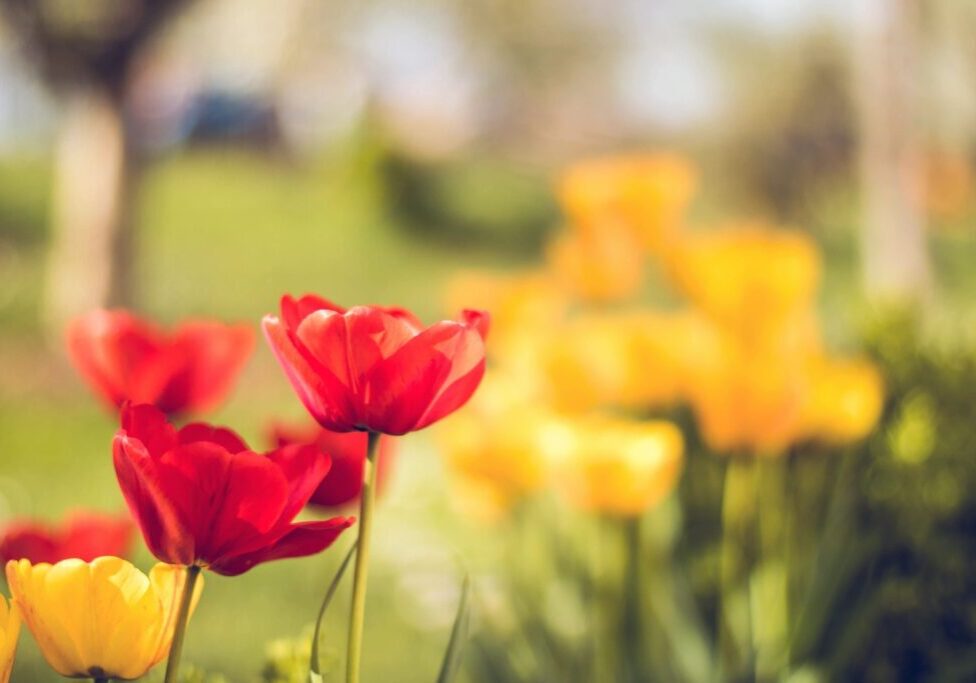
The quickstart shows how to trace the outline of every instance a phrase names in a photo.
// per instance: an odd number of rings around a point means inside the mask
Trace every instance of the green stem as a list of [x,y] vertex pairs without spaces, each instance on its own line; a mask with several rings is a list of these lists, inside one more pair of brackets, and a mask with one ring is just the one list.
[[369,431],[368,440],[367,458],[364,465],[363,484],[361,496],[353,590],[349,623],[346,679],[347,683],[358,683],[360,676],[360,664],[362,649],[369,553],[375,495],[376,471],[378,463],[378,446],[380,435]]
[[779,455],[758,458],[758,486],[757,493],[760,552],[753,582],[755,591],[753,619],[753,632],[756,654],[756,680],[772,680],[785,672],[788,658],[788,634],[789,622],[787,556],[787,541],[785,513],[787,505],[787,460]]
[[722,505],[722,532],[720,558],[720,610],[716,680],[725,680],[739,676],[754,657],[752,646],[753,638],[750,615],[749,573],[755,553],[756,488],[754,458],[738,453],[729,456],[725,475]]
[[92,679],[94,683],[109,683],[109,679],[105,677],[96,677]]
[[623,520],[623,531],[626,562],[624,579],[625,583],[622,610],[624,653],[624,681],[636,682],[642,680],[643,666],[642,655],[644,643],[641,614],[643,605],[642,586],[642,567],[641,517]]
[[180,603],[165,674],[164,683],[177,683],[179,666],[194,590],[197,579],[201,571],[201,567],[197,565],[191,565],[186,568],[186,578]]

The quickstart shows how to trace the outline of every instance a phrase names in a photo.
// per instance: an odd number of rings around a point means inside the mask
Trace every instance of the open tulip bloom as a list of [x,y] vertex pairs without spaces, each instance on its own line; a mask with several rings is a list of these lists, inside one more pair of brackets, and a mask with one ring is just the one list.
[[238,575],[265,561],[316,554],[329,546],[354,520],[348,517],[334,517],[323,521],[293,522],[330,469],[330,458],[312,445],[291,445],[261,455],[250,450],[242,439],[231,430],[198,423],[177,429],[168,423],[163,413],[151,405],[124,407],[121,428],[114,438],[114,463],[121,489],[151,552],[162,561],[173,564],[197,565],[224,575]]
[[324,428],[334,431],[366,431],[397,435],[424,428],[450,414],[466,402],[480,383],[485,367],[484,337],[488,326],[487,312],[464,310],[460,321],[442,321],[425,328],[413,314],[403,309],[372,306],[357,306],[347,309],[312,294],[295,299],[288,295],[281,299],[281,317],[266,316],[262,324],[268,342],[306,408]]
[[[168,654],[174,634],[174,625],[184,586],[184,568],[158,563],[147,576],[126,561],[115,557],[100,557],[89,563],[74,558],[54,564],[33,564],[27,560],[11,561],[6,566],[6,574],[13,597],[48,664],[64,677],[131,680],[141,677]],[[9,665],[16,640],[16,630],[7,626],[0,653]],[[203,586],[199,582],[187,607],[190,612]]]
[[134,526],[128,515],[124,516],[92,512],[78,511],[67,517],[63,523],[54,527],[31,520],[16,521],[6,526],[0,534],[0,564],[12,560],[26,559],[36,564],[41,562],[54,563],[64,559],[75,558],[89,561],[101,556],[127,556],[130,550]]
[[153,404],[170,415],[204,411],[214,408],[226,395],[253,349],[254,337],[251,327],[243,325],[227,325],[214,321],[187,321],[168,333],[124,310],[96,310],[71,321],[67,331],[67,348],[72,361],[81,375],[99,396],[115,407],[120,407],[126,402]]
[[266,316],[262,322],[266,338],[303,404],[324,429],[339,432],[369,432],[360,504],[360,518],[349,629],[346,678],[349,683],[358,683],[365,609],[366,580],[380,434],[399,435],[425,428],[460,408],[476,390],[485,372],[485,338],[489,322],[488,313],[464,309],[460,321],[442,321],[425,328],[413,314],[403,309],[374,306],[357,306],[347,309],[315,295],[306,295],[297,299],[287,295],[282,298],[280,316]]

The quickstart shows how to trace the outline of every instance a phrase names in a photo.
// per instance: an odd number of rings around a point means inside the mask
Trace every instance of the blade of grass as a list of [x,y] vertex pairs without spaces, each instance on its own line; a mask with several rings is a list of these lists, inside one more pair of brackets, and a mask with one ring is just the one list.
[[448,645],[436,683],[451,683],[455,678],[460,667],[462,652],[467,636],[470,612],[469,603],[470,579],[466,574],[462,585],[458,608]]
[[333,578],[327,590],[317,616],[312,640],[309,667],[309,677],[310,683],[322,683],[323,679],[320,668],[319,645],[322,624],[325,613],[354,554],[358,544],[358,539],[351,546]]

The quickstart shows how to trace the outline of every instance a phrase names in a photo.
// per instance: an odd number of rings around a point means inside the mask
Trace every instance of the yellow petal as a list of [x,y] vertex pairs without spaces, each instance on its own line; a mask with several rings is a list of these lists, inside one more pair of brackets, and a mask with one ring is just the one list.
[[[87,667],[72,634],[68,630],[61,619],[58,606],[52,603],[47,589],[46,578],[53,566],[44,563],[34,566],[26,559],[8,562],[6,572],[11,592],[21,610],[25,622],[50,666],[63,676],[82,675],[87,674]],[[79,559],[67,562],[80,564],[87,573],[87,569]]]
[[21,618],[20,611],[15,601],[8,602],[0,595],[0,683],[8,683],[12,668],[19,637]]
[[[154,664],[167,657],[173,637],[173,631],[186,580],[187,571],[185,567],[158,563],[151,569],[149,577],[163,616],[155,642],[151,644],[151,657]],[[197,575],[190,609],[191,616],[194,611],[202,593],[204,582],[203,573]]]
[[140,678],[165,655],[172,637],[171,611],[174,577],[182,568],[154,571],[152,579],[123,559],[112,557],[100,557],[89,563],[75,559],[33,566],[27,560],[13,561],[7,564],[7,576],[14,596],[27,624],[49,664],[62,675],[72,677],[88,677],[97,671],[102,676],[125,680]]
[[569,502],[585,510],[620,516],[635,516],[660,503],[676,484],[683,460],[683,442],[680,431],[671,423],[634,421],[597,417],[578,417],[566,423],[575,436],[574,446],[557,468],[557,482],[561,492]]

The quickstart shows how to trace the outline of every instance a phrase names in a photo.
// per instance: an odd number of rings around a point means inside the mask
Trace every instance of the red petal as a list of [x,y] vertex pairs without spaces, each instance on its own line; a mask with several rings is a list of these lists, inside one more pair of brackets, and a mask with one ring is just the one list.
[[481,382],[485,371],[485,362],[483,358],[472,370],[449,385],[441,392],[415,426],[413,430],[420,430],[441,419],[463,406],[470,398]]
[[356,500],[360,496],[363,480],[363,468],[366,456],[368,438],[365,432],[337,433],[322,430],[317,440],[317,445],[332,457],[332,467],[309,501],[319,506],[336,507]]
[[263,536],[275,528],[286,505],[288,494],[287,482],[280,468],[264,456],[248,451],[232,454],[210,442],[195,442],[178,447],[164,456],[158,469],[158,482],[168,501],[185,523],[186,530],[194,538],[196,559],[214,563],[224,555],[253,550],[264,542]]
[[210,568],[217,573],[229,576],[242,574],[258,564],[274,560],[313,555],[329,547],[345,529],[352,525],[355,520],[351,517],[336,517],[323,521],[305,522],[293,525],[288,533],[269,546],[252,552],[222,559],[219,563],[212,564]]
[[477,330],[483,340],[486,338],[490,327],[490,316],[488,312],[480,310],[470,309],[464,309],[461,313],[461,320],[464,324]]
[[115,436],[113,443],[113,460],[119,484],[131,513],[137,521],[145,541],[152,554],[162,561],[172,564],[190,564],[195,560],[194,540],[186,524],[172,504],[160,484],[157,459],[149,454],[142,442],[137,439],[128,437],[123,430]]
[[178,442],[177,430],[168,422],[164,413],[154,406],[143,403],[143,405],[124,405],[122,409],[120,434],[138,440],[152,457],[159,457],[174,447]]
[[180,444],[187,444],[200,441],[215,443],[231,453],[236,453],[249,450],[245,441],[235,432],[227,428],[218,427],[205,423],[191,423],[180,429],[178,433],[178,440]]
[[294,331],[305,317],[317,310],[327,310],[344,313],[346,309],[325,298],[312,294],[306,294],[296,300],[289,295],[284,295],[281,299],[280,303],[281,317],[289,330]]
[[95,310],[70,322],[67,331],[67,350],[76,368],[85,380],[109,403],[119,406],[126,400],[153,403],[166,378],[146,378],[145,368],[151,364],[163,346],[162,335],[158,329],[125,311]]
[[355,416],[347,389],[332,373],[325,372],[306,351],[296,344],[280,320],[272,316],[266,316],[262,323],[267,341],[303,404],[321,425],[337,431],[349,431],[356,428]]
[[128,516],[123,516],[84,512],[78,512],[69,517],[63,531],[58,560],[72,558],[77,558],[89,562],[100,556],[126,557],[130,552],[134,525]]
[[279,522],[291,522],[306,504],[331,468],[331,458],[312,444],[286,446],[270,453],[265,456],[279,467],[287,482],[288,499],[279,517]]
[[376,367],[369,379],[369,400],[367,424],[371,429],[390,434],[400,434],[416,429],[417,424],[444,390],[473,371],[484,359],[483,343],[476,331],[458,323],[443,321],[432,326],[403,346],[398,352]]
[[211,409],[225,397],[253,350],[254,336],[250,327],[240,325],[232,326],[210,321],[185,322],[175,333],[169,351],[176,365],[168,381],[161,391],[157,403],[160,408],[171,414],[189,410],[202,411]]
[[0,561],[4,565],[11,560],[27,559],[33,564],[45,562],[54,563],[62,559],[58,554],[58,539],[45,527],[29,522],[10,524],[4,529],[0,546]]

